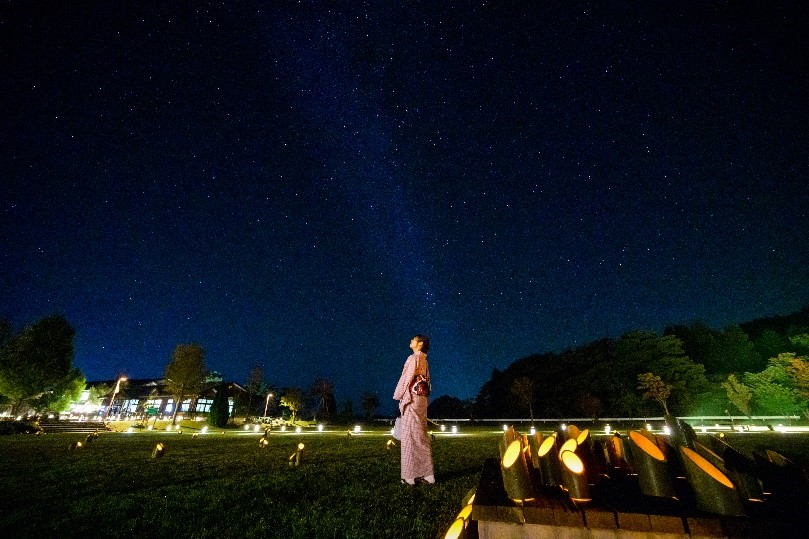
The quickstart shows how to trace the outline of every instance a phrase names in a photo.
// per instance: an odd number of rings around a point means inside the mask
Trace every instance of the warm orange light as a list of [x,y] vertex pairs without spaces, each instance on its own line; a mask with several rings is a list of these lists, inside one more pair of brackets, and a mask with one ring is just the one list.
[[521,444],[520,440],[516,440],[511,442],[505,452],[503,458],[503,466],[506,468],[510,468],[516,462],[518,457],[520,457],[521,453]]
[[559,452],[559,457],[561,458],[562,453],[566,451],[574,452],[578,446],[576,439],[571,438],[566,441],[562,446]]
[[571,472],[578,475],[584,472],[584,465],[581,459],[573,452],[568,450],[563,450],[560,455],[560,458],[562,462],[567,468]]
[[579,435],[576,437],[576,441],[578,445],[580,445],[584,443],[588,437],[589,435],[589,429],[584,429],[586,430],[581,431]]
[[662,462],[666,460],[664,455],[658,446],[653,443],[648,437],[637,431],[630,431],[629,436],[635,444],[645,452],[657,460]]
[[540,457],[544,457],[551,449],[555,444],[556,440],[556,436],[551,436],[544,439],[540,446],[538,453]]
[[470,503],[463,508],[458,515],[457,518],[464,519],[464,520],[468,519],[471,514],[472,510],[472,506],[471,503]]
[[728,477],[706,459],[694,451],[687,447],[684,446],[680,448],[684,455],[692,461],[710,476],[730,489],[736,489]]
[[445,539],[456,539],[461,538],[464,531],[465,522],[464,519],[458,518],[454,522],[445,535]]
[[300,451],[304,449],[304,445],[303,443],[299,443],[297,447],[299,451]]

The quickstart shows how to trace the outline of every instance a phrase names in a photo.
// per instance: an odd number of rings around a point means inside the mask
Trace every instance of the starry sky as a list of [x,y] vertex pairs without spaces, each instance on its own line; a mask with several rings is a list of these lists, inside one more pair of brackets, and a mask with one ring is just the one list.
[[430,334],[434,394],[473,398],[493,371],[529,354],[562,350],[635,329],[661,331],[668,324],[702,321],[714,328],[796,310],[809,303],[809,45],[809,9],[805,2],[575,2],[561,7],[538,2],[54,2],[11,0],[0,7],[0,315],[20,327],[52,313],[63,313],[76,330],[75,363],[89,379],[160,377],[177,343],[199,342],[207,351],[207,366],[240,383],[257,364],[270,384],[308,388],[318,376],[333,379],[339,402],[376,391],[384,404],[395,387],[414,332]]

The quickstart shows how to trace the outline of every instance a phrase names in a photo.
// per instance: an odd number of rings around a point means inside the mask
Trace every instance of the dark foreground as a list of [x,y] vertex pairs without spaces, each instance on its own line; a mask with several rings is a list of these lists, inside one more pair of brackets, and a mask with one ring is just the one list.
[[[477,483],[484,459],[497,455],[497,433],[483,432],[469,436],[437,435],[433,444],[438,484],[407,488],[399,483],[399,448],[386,449],[387,436],[382,431],[351,436],[343,433],[271,434],[268,448],[259,448],[260,435],[228,432],[193,437],[187,433],[104,433],[84,448],[71,450],[69,445],[85,436],[73,434],[0,436],[0,537],[185,537],[189,538],[226,537],[437,537],[452,523],[465,493]],[[300,466],[291,469],[287,462],[299,442],[305,443]],[[165,442],[164,458],[151,458],[157,442]]]
[[[349,436],[344,432],[291,434],[272,433],[267,448],[259,448],[260,435],[230,432],[193,436],[187,433],[105,433],[86,447],[70,451],[69,445],[85,436],[72,434],[0,436],[0,537],[189,537],[291,537],[438,537],[451,525],[466,493],[478,484],[484,460],[497,456],[498,431],[483,429],[459,435],[437,434],[433,444],[438,484],[407,488],[399,483],[399,448],[386,449],[387,435],[382,431]],[[809,467],[809,434],[748,433],[726,435],[726,439],[742,452],[768,448],[775,449],[802,466]],[[299,468],[290,468],[287,462],[299,441],[305,444]],[[164,458],[151,458],[157,442],[165,442]]]

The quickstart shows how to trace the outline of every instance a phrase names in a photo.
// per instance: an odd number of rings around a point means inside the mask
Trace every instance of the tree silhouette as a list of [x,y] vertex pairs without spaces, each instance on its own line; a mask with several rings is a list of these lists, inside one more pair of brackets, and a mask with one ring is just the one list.
[[12,333],[10,324],[4,323],[0,329],[0,394],[5,395],[10,401],[13,415],[25,412],[31,405],[39,411],[64,400],[66,393],[70,394],[70,401],[78,397],[84,385],[84,378],[80,371],[73,367],[73,347],[75,331],[63,316],[56,315],[44,318],[25,328],[17,334]]
[[302,409],[304,402],[304,395],[302,390],[298,387],[286,388],[281,398],[281,405],[287,407],[290,411],[292,415],[291,418],[291,422],[295,423],[297,414]]
[[330,418],[335,412],[336,403],[334,395],[334,384],[330,379],[319,378],[314,381],[312,388],[312,393],[317,401],[315,408],[315,416],[321,413],[323,418]]
[[369,392],[367,392],[362,395],[362,402],[361,404],[362,408],[365,412],[368,419],[371,420],[375,414],[380,405],[380,400],[377,394]]
[[511,387],[511,393],[516,399],[522,409],[528,409],[532,424],[534,420],[533,410],[534,390],[534,382],[526,376],[522,376],[514,380]]
[[205,351],[200,345],[193,343],[188,345],[178,344],[173,353],[171,361],[165,368],[166,389],[173,395],[175,404],[172,416],[172,425],[176,425],[176,418],[184,398],[190,395],[196,396],[200,392],[207,375],[207,371],[205,363]]
[[663,409],[665,416],[671,415],[669,413],[667,402],[671,394],[671,386],[667,384],[658,376],[651,373],[638,374],[638,389],[643,391],[643,400],[652,400],[658,403]]
[[729,401],[747,417],[751,417],[751,403],[753,395],[752,391],[749,387],[738,380],[734,374],[730,374],[725,382],[722,383],[722,387],[725,388]]

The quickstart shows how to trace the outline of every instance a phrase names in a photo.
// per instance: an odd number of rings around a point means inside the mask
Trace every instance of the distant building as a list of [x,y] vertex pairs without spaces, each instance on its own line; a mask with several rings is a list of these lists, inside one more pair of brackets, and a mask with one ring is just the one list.
[[[72,406],[70,411],[71,415],[98,416],[106,416],[110,418],[135,419],[150,417],[166,418],[173,415],[175,408],[174,396],[168,392],[166,380],[162,378],[155,379],[128,379],[113,398],[112,389],[102,399],[100,404],[91,404],[89,400],[94,387],[112,388],[116,385],[117,379],[89,382],[79,401]],[[179,414],[189,419],[208,415],[216,393],[222,384],[223,378],[217,373],[212,373],[205,381],[199,394],[185,397],[179,405]],[[235,402],[247,395],[247,390],[237,383],[227,381],[229,412],[232,416]]]

